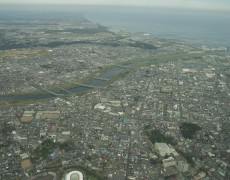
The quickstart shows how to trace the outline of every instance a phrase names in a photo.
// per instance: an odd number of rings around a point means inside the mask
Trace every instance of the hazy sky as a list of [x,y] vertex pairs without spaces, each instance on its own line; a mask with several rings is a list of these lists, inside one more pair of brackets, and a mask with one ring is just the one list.
[[32,4],[75,4],[96,5],[123,5],[142,6],[155,6],[168,7],[189,8],[211,9],[221,9],[230,10],[230,0],[0,0],[1,5],[2,4],[23,4],[27,3]]

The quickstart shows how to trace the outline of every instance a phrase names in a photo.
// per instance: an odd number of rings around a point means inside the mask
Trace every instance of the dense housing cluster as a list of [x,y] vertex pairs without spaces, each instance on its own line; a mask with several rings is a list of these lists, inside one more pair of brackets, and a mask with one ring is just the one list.
[[[161,39],[156,39],[140,34],[133,34],[120,31],[116,32],[105,29],[98,25],[81,19],[81,23],[68,25],[55,22],[47,25],[49,31],[41,32],[41,24],[37,23],[37,28],[30,30],[26,28],[18,35],[16,30],[7,32],[7,25],[3,26],[7,34],[5,38],[22,36],[24,32],[38,43],[38,47],[30,49],[2,50],[0,54],[0,76],[1,80],[0,89],[0,179],[37,179],[42,178],[53,179],[70,178],[71,176],[90,179],[109,179],[113,180],[138,179],[148,180],[157,179],[219,179],[229,179],[230,147],[230,137],[229,108],[230,104],[229,77],[230,57],[226,48],[218,48],[198,47],[180,42]],[[76,87],[88,87],[87,92],[77,94],[70,91]],[[96,77],[98,81],[107,81],[102,86],[86,84]],[[52,93],[52,98],[35,100],[36,95]],[[69,92],[65,96],[56,94],[61,89]],[[21,97],[21,102],[13,99],[14,95]],[[51,27],[55,25],[63,30],[57,31]],[[55,47],[45,47],[55,42]],[[104,73],[108,79],[98,76]],[[21,37],[20,43],[25,44],[24,39]]]

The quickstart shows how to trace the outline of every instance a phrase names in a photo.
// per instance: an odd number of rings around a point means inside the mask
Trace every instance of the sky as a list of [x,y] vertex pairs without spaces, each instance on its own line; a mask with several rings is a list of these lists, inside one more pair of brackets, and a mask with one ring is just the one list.
[[126,6],[124,5],[133,6],[145,6],[152,7],[150,6],[157,7],[181,8],[202,9],[207,9],[226,10],[230,10],[230,0],[0,0],[0,4],[72,4],[93,5],[113,5]]

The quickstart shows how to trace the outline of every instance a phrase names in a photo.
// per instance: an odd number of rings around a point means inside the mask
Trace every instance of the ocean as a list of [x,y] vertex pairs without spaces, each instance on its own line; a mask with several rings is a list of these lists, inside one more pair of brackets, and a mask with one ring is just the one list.
[[151,37],[156,38],[161,38],[178,40],[197,44],[202,46],[205,45],[213,47],[230,47],[230,12],[224,11],[204,10],[182,9],[141,7],[106,6],[95,6],[59,5],[47,5],[33,6],[31,7],[26,5],[14,6],[9,5],[0,7],[0,10],[4,10],[8,12],[19,11],[34,13],[35,12],[42,12],[58,13],[59,17],[61,15],[65,16],[69,13],[83,14],[87,18],[102,25],[121,29],[129,32],[150,34]]
[[141,33],[145,33],[150,34],[151,37],[158,38],[175,39],[183,41],[200,45],[205,45],[213,47],[217,47],[221,46],[230,47],[230,12],[225,12],[206,10],[190,10],[158,8],[131,7],[127,8],[121,7],[89,7],[86,9],[81,9],[85,16],[92,21],[97,22],[105,26],[116,27],[127,31]]

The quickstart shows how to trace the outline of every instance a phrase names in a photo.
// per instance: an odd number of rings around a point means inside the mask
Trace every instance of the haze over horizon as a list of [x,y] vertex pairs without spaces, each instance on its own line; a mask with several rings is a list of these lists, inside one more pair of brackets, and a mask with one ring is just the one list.
[[80,5],[101,5],[122,6],[137,6],[158,7],[175,8],[196,9],[225,10],[230,11],[230,1],[228,0],[154,0],[156,1],[148,0],[125,0],[127,1],[121,0],[64,0],[66,1],[58,0],[35,0],[32,2],[29,0],[7,0],[7,2],[4,0],[0,0],[0,4],[12,4],[10,5],[19,4],[43,4],[64,5],[69,5],[73,4]]

